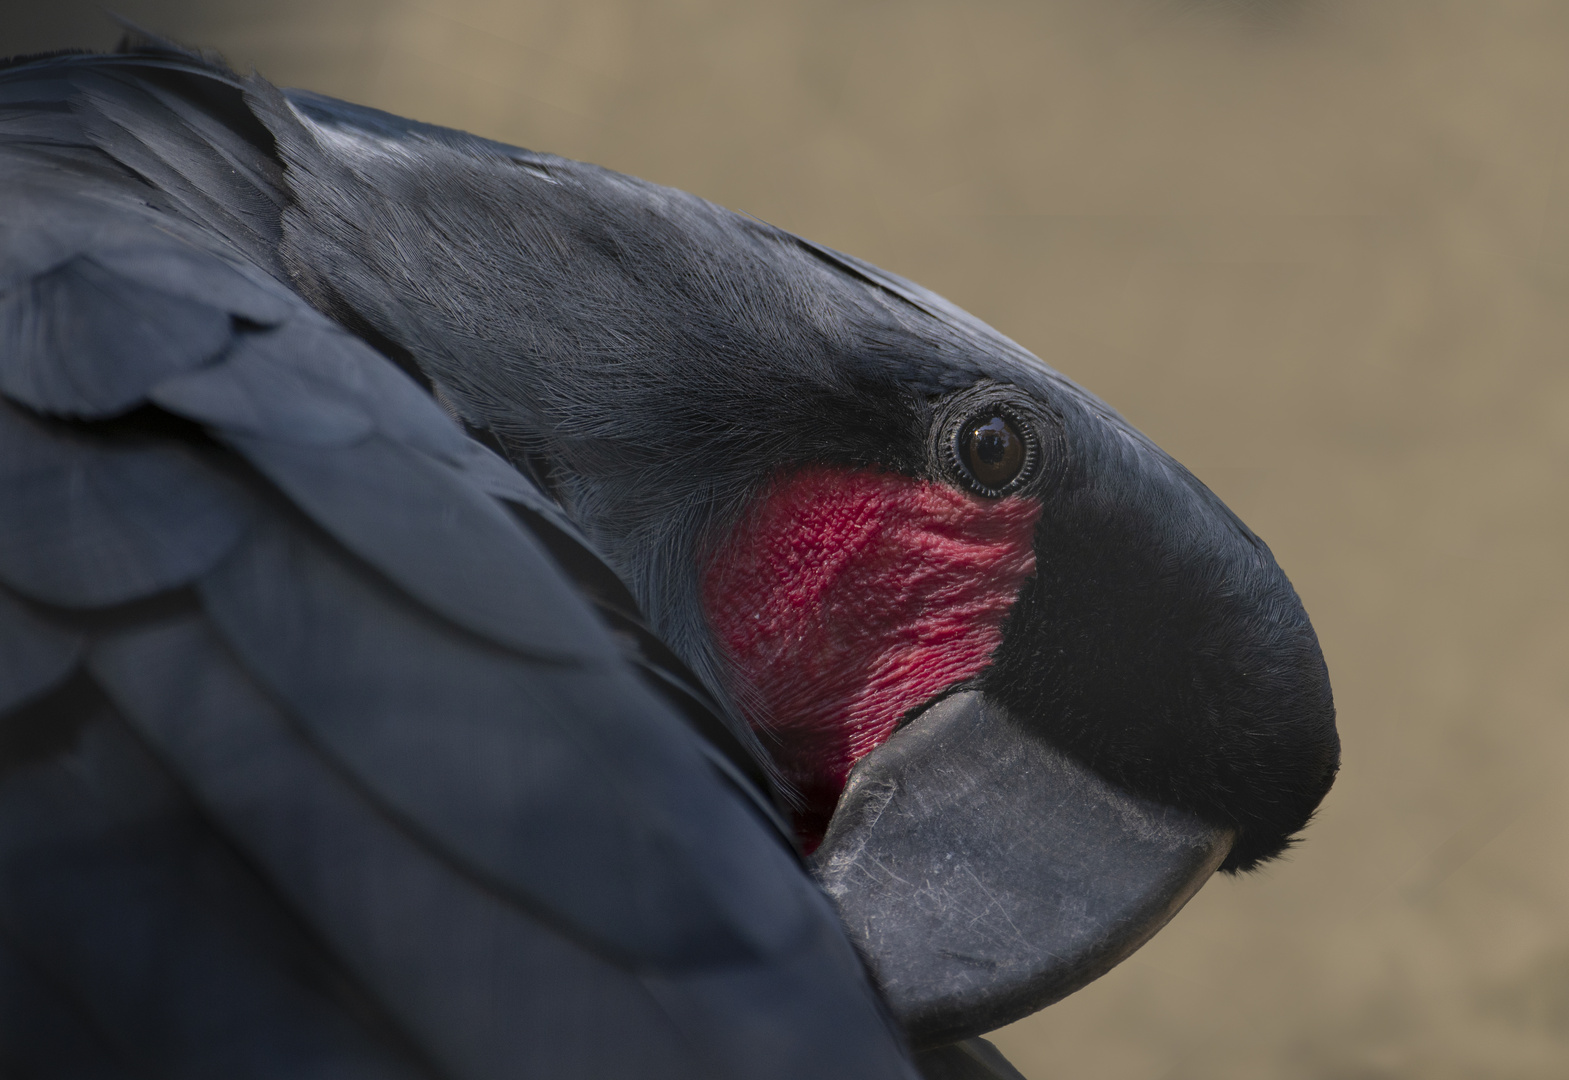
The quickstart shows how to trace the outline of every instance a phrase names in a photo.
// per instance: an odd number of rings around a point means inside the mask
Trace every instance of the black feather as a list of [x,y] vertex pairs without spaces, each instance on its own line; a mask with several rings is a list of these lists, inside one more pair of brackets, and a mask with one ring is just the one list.
[[249,516],[230,479],[203,462],[201,448],[131,432],[119,437],[31,417],[0,400],[0,550],[0,581],[23,595],[52,604],[76,608],[113,605],[183,585],[216,563],[242,535]]
[[[81,635],[38,616],[17,599],[0,589],[0,717],[62,682],[74,669],[82,651],[83,640]],[[0,505],[8,505],[1,495]]]
[[143,1076],[116,1059],[105,1038],[95,1030],[83,1007],[25,958],[0,929],[0,1073],[17,1080],[139,1080]]
[[78,256],[19,286],[0,299],[0,354],[6,358],[0,373],[0,388],[9,396],[40,411],[79,416],[113,415],[135,405],[152,382],[194,367],[215,357],[229,343],[229,314],[202,303],[175,296],[111,272],[91,258]]
[[[303,508],[352,549],[392,577],[429,606],[465,626],[509,646],[539,656],[564,659],[609,646],[602,626],[592,619],[538,545],[499,505],[432,461],[389,440],[372,438],[348,448],[302,448],[250,438],[233,438],[230,442]],[[542,621],[541,612],[555,613]]]
[[[291,294],[264,252],[280,168],[263,129],[230,113],[279,104],[275,91],[167,52],[111,58],[66,57],[0,72],[0,92],[25,138],[0,141],[0,173],[17,181],[1,211],[0,287],[23,325],[49,324],[52,289],[98,324],[68,327],[86,356],[51,346],[0,355],[0,580],[17,592],[0,613],[0,628],[30,635],[1,670],[0,921],[116,1061],[149,1075],[393,1074],[469,1076],[909,1077],[907,1054],[837,923],[750,782],[693,730],[718,723],[705,693],[646,629],[620,581],[554,501],[465,433],[404,373]],[[147,329],[133,351],[109,342],[114,306],[78,300],[99,272],[111,297],[137,296]],[[39,1024],[35,1035],[8,1033],[7,1060],[36,1060],[59,1027]],[[76,666],[86,636],[91,678]]]
[[656,1074],[673,1076],[688,1056],[644,991],[616,965],[588,953],[453,864],[446,853],[390,815],[296,729],[200,625],[176,625],[126,638],[105,650],[97,668],[155,746],[189,777],[195,791],[240,844],[420,1045],[455,1076],[504,1076],[526,1062],[533,1075],[614,1075],[618,1050],[587,1045],[580,1037],[594,1009],[603,1009],[623,1025],[628,1046],[640,1046],[671,1064]]
[[[767,893],[734,886],[785,865],[764,851],[748,856],[745,836],[717,834],[725,814],[694,780],[709,768],[679,736],[679,722],[646,709],[630,714],[619,702],[637,699],[627,672],[596,657],[574,665],[534,664],[427,628],[406,603],[285,531],[262,531],[203,585],[203,594],[227,640],[292,708],[315,738],[390,807],[488,879],[540,905],[629,962],[709,963],[742,958],[800,930]],[[707,894],[727,898],[718,910]]]
[[[329,979],[313,979],[314,952],[267,892],[214,834],[100,696],[69,754],[8,773],[0,787],[0,926],[27,968],[74,1006],[75,1020],[109,1045],[85,1063],[102,1067],[109,1056],[132,1075],[254,1077],[323,1073],[368,1079],[416,1076],[356,1025],[334,1001]],[[15,1053],[38,1057],[47,1029],[9,1037]]]

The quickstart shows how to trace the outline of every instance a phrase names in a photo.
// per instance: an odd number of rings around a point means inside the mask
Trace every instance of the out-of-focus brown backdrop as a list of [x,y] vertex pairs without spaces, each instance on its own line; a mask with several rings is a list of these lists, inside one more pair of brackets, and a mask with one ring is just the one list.
[[[947,294],[1107,399],[1204,479],[1271,543],[1314,616],[1337,688],[1345,768],[1305,844],[1261,874],[1212,882],[1153,944],[1081,994],[999,1033],[996,1040],[1032,1079],[1569,1077],[1569,158],[1569,6],[1558,0],[808,0],[780,5],[718,0],[116,0],[123,15],[294,84],[677,185],[877,262]],[[0,0],[0,52],[113,43],[101,0]]]

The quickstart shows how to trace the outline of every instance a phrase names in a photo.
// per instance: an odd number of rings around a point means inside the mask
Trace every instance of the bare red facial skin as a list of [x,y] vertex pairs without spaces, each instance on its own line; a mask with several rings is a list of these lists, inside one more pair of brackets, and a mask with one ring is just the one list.
[[985,667],[1001,639],[1002,622],[1035,565],[1032,536],[1041,508],[1037,500],[1014,496],[992,501],[937,483],[872,469],[808,466],[777,478],[707,567],[702,589],[706,616],[742,683],[742,706],[753,726],[776,744],[776,760],[807,801],[795,824],[807,852],[819,844],[853,763],[888,738],[904,714]]

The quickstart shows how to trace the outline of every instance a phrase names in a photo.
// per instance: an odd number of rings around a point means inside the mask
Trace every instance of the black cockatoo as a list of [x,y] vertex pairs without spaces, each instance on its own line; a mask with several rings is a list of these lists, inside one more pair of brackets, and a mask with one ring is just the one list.
[[0,1067],[15,1076],[872,1078],[1011,1074],[976,1035],[1068,994],[1137,948],[1218,868],[1244,870],[1281,852],[1327,793],[1339,760],[1330,689],[1313,628],[1266,546],[1197,480],[1096,399],[972,317],[906,280],[700,199],[611,172],[237,76],[217,60],[139,37],[115,53],[19,58],[0,73]]

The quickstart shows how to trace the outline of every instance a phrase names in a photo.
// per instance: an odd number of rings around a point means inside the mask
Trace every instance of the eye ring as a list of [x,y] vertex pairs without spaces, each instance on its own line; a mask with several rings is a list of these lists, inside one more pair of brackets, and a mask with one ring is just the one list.
[[962,392],[949,401],[945,417],[939,422],[935,450],[943,472],[971,492],[995,500],[1026,487],[1038,476],[1043,457],[1040,434],[1030,412],[1013,406],[1006,391],[994,384]]

